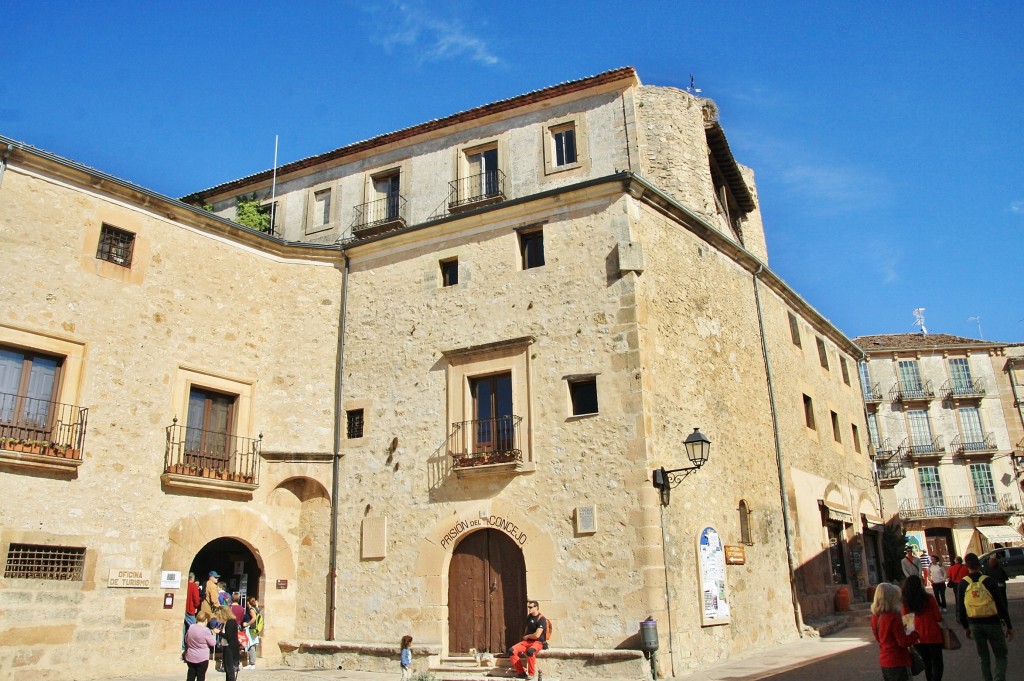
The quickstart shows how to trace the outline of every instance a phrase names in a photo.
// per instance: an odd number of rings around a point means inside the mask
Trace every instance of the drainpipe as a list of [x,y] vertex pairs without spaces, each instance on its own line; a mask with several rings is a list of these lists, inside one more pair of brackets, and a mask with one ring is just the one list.
[[786,546],[793,614],[798,633],[803,639],[803,624],[796,587],[795,567],[796,563],[793,547],[793,534],[786,495],[786,480],[783,466],[780,433],[774,387],[764,325],[758,277],[764,269],[760,264],[757,271],[753,273],[753,280],[763,358],[765,367],[771,415],[773,427],[777,469],[780,488],[780,496]]
[[8,159],[14,145],[8,144],[3,154],[2,158],[0,158],[0,186],[2,186],[2,182],[5,170],[6,170]]
[[327,640],[336,640],[337,582],[337,555],[340,479],[342,424],[343,403],[342,397],[345,331],[346,325],[348,282],[350,263],[348,254],[344,253],[344,263],[341,298],[338,345],[336,361],[335,393],[336,397],[332,467],[331,516],[330,533],[330,548],[329,567]]

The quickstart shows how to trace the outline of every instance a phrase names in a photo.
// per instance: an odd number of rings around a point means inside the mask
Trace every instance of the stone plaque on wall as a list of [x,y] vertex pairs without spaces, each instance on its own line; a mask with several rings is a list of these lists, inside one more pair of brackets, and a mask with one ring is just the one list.
[[593,534],[597,532],[596,523],[596,510],[594,506],[582,506],[576,508],[575,519],[576,517],[576,534]]
[[386,527],[386,516],[365,517],[362,522],[362,560],[385,559],[387,546]]

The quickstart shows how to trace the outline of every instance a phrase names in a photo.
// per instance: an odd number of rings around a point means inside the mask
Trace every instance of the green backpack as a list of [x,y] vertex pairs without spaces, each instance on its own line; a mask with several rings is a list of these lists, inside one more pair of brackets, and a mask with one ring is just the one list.
[[991,591],[982,584],[988,578],[982,574],[980,579],[976,582],[966,575],[963,580],[967,585],[964,598],[964,602],[966,613],[969,618],[983,618],[996,616],[998,611]]

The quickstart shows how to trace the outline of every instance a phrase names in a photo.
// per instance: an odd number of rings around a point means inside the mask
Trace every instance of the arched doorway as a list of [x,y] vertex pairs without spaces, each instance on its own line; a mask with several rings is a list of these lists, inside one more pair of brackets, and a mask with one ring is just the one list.
[[449,618],[449,652],[456,655],[469,653],[470,649],[502,655],[521,638],[526,618],[526,585],[525,562],[520,547],[504,533],[490,528],[471,533],[460,542],[453,552],[449,570],[448,606]]
[[194,573],[201,588],[205,583],[210,571],[219,572],[222,580],[227,582],[229,592],[239,592],[244,598],[259,597],[260,583],[262,571],[258,560],[247,546],[237,539],[226,537],[220,537],[209,542],[195,555],[189,570]]

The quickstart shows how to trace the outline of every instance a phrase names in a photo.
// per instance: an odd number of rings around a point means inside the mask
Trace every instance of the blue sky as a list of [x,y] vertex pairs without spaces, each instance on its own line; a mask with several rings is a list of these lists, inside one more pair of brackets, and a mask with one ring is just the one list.
[[37,2],[7,3],[0,49],[0,133],[174,197],[272,167],[274,135],[279,135],[281,163],[486,103],[625,65],[634,66],[646,84],[686,87],[692,72],[704,94],[716,100],[735,156],[756,173],[772,268],[847,335],[914,332],[912,309],[924,307],[929,332],[1024,342],[1024,2],[689,2],[489,3],[460,0],[364,2]]

